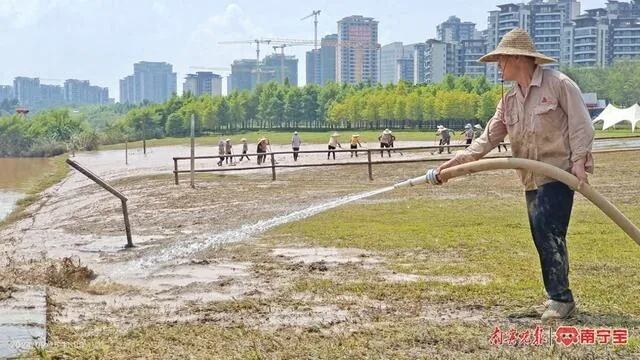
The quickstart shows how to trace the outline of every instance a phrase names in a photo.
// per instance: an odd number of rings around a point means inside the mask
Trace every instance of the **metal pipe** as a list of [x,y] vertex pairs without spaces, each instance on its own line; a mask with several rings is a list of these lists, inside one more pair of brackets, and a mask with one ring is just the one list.
[[[504,169],[524,169],[562,182],[571,188],[579,192],[606,214],[612,220],[632,239],[640,245],[640,230],[618,209],[602,195],[586,183],[580,183],[576,177],[568,172],[556,167],[542,162],[527,159],[505,158],[500,159],[489,159],[476,161],[448,168],[439,173],[440,178],[444,181],[461,176],[486,171]],[[423,184],[427,182],[426,176],[421,176],[394,185],[395,188],[399,188]]]

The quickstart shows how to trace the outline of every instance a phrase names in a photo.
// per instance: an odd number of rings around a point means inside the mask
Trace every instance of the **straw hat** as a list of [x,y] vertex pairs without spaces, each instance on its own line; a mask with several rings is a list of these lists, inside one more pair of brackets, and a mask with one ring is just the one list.
[[296,131],[294,131],[294,135],[298,135],[298,132]]
[[389,130],[388,128],[384,130],[383,133],[384,134],[391,134],[391,130]]
[[243,138],[239,141],[243,142],[247,142],[247,139],[245,138]]
[[360,135],[359,134],[355,134],[351,136],[355,138],[360,137]]
[[482,126],[479,124],[477,124],[473,127],[477,129],[482,129]]
[[336,137],[341,136],[336,132],[335,132],[330,136],[332,137]]
[[437,128],[439,130],[443,130],[446,128],[442,125],[438,125]]
[[466,124],[465,127],[465,129],[471,129],[472,127],[472,125],[470,124]]
[[229,142],[232,140],[229,138],[228,138],[224,141]]
[[504,36],[496,48],[496,49],[483,56],[478,60],[481,62],[497,62],[500,56],[505,55],[516,55],[534,57],[536,64],[545,64],[557,62],[556,60],[537,51],[528,32],[520,28],[516,28],[504,35]]

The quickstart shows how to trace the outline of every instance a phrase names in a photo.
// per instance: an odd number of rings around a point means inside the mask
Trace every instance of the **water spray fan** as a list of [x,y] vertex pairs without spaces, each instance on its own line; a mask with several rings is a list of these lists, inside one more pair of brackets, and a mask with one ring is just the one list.
[[429,169],[425,175],[404,181],[394,185],[394,188],[400,188],[414,186],[429,183],[435,185],[442,183],[438,180],[438,175],[442,182],[461,176],[475,173],[485,171],[505,169],[520,169],[530,171],[559,181],[567,185],[574,190],[579,192],[606,214],[613,221],[630,237],[640,246],[640,229],[633,224],[625,215],[603,196],[586,183],[582,183],[572,174],[554,166],[541,162],[527,159],[507,158],[501,159],[488,159],[476,161],[456,166],[446,169],[439,173],[434,169]]

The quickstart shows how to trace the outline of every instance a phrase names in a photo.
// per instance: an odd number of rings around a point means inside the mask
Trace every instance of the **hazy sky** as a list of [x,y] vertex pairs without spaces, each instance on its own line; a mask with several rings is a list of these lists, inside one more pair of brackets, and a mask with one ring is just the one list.
[[[270,37],[300,39],[313,39],[313,19],[299,20],[316,8],[322,11],[319,20],[319,36],[337,32],[337,21],[345,16],[360,15],[372,17],[379,21],[379,41],[382,45],[394,41],[409,43],[424,41],[435,36],[437,24],[454,14],[464,21],[475,21],[480,31],[486,27],[488,11],[507,1],[485,0],[466,1],[458,0],[391,0],[321,0],[311,1],[289,0],[84,0],[0,0],[0,84],[11,84],[15,76],[39,77],[46,79],[63,79],[71,78],[90,80],[92,84],[109,87],[111,97],[118,99],[118,80],[133,72],[133,63],[139,61],[166,61],[174,65],[174,69],[178,74],[178,91],[180,92],[185,74],[194,71],[188,66],[228,67],[232,60],[242,58],[255,58],[255,47],[248,45],[218,45],[219,41],[252,39],[258,37]],[[303,84],[305,79],[304,54],[308,47],[285,48],[286,53],[296,55],[299,60],[299,83]],[[582,0],[582,9],[604,6],[604,0]],[[272,53],[273,48],[264,48],[263,54]]]

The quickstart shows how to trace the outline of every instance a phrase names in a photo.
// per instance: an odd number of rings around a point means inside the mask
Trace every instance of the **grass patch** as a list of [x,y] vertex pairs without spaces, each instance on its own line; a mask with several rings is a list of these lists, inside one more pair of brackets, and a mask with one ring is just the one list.
[[33,204],[39,200],[43,191],[56,184],[66,177],[69,172],[69,167],[66,163],[67,155],[61,155],[49,159],[51,166],[47,172],[38,177],[37,177],[30,181],[29,185],[24,197],[17,201],[15,209],[0,222],[0,229],[14,222],[25,218],[27,215],[25,211],[27,207]]

